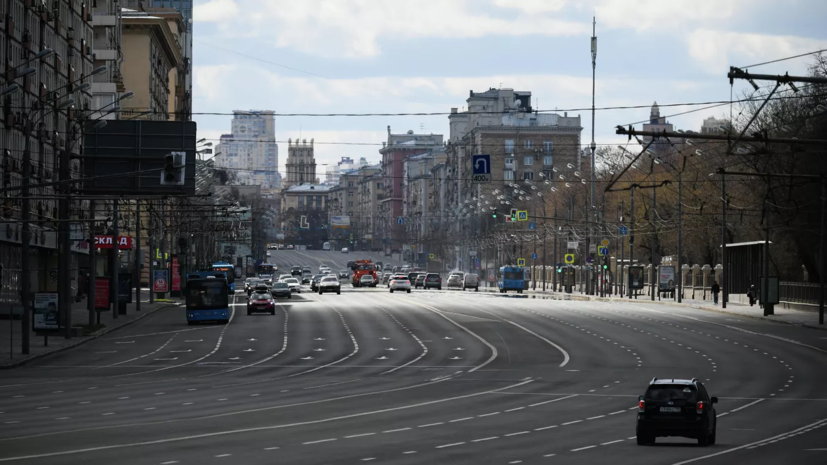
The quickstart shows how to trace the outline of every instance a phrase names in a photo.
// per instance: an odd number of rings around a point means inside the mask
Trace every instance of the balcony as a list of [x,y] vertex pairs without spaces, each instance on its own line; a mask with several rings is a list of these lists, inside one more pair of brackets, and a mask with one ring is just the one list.
[[113,27],[117,25],[117,17],[113,14],[94,14],[92,19],[92,23],[93,27]]
[[104,61],[113,61],[117,59],[117,49],[97,49],[97,48],[93,50],[95,60]]

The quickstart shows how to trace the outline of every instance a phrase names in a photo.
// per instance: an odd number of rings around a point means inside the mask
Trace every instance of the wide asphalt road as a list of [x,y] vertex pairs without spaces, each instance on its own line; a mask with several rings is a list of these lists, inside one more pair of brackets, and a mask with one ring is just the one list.
[[[389,294],[386,288],[354,289],[346,284],[341,295],[304,293],[280,300],[276,315],[247,315],[242,295],[235,297],[230,325],[187,326],[182,308],[162,310],[136,324],[76,348],[14,370],[0,372],[0,462],[43,464],[356,464],[360,463],[433,464],[601,463],[628,464],[827,463],[827,332],[648,302],[580,302],[447,290]],[[634,439],[637,401],[652,377],[702,379],[711,395],[719,397],[717,445],[700,448],[693,439],[659,438],[655,446],[637,446]],[[283,270],[292,265],[329,265],[335,270],[365,254],[312,251],[278,251],[270,258]]]

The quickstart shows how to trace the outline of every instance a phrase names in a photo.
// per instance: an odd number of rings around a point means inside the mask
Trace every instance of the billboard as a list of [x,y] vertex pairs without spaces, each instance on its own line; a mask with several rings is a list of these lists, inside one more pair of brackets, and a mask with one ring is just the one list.
[[[129,195],[134,196],[144,194],[195,195],[196,122],[127,120],[108,120],[107,125],[85,134],[82,158],[85,162],[83,177],[91,179],[78,186],[83,194]],[[184,152],[184,185],[161,185],[161,175],[166,163],[166,157],[174,152]]]
[[34,293],[34,301],[32,329],[35,331],[56,330],[60,329],[59,322],[58,293],[46,292]]
[[331,219],[331,228],[350,228],[350,216],[333,216]]
[[628,269],[629,282],[628,283],[629,288],[639,290],[644,288],[644,268],[641,266],[630,266]]
[[671,291],[675,289],[675,267],[671,265],[662,265],[658,268],[659,282],[659,286],[658,287],[659,291]]

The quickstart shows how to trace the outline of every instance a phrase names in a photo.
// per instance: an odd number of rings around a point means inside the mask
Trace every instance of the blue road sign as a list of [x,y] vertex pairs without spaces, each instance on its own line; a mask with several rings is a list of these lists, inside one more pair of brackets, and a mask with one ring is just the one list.
[[608,256],[609,254],[609,248],[605,246],[602,246],[598,247],[598,255],[601,256]]
[[405,220],[404,217],[397,217],[396,221],[398,225],[403,225]]
[[527,221],[528,219],[528,212],[524,210],[517,212],[517,220],[520,221]]
[[472,183],[486,183],[491,181],[491,168],[490,155],[486,154],[472,155],[472,168],[473,170]]
[[619,229],[619,234],[622,236],[624,236],[628,235],[628,228],[625,226],[620,226]]
[[529,224],[529,230],[535,230],[536,228],[535,223],[531,222]]
[[538,258],[538,254],[533,252],[531,256],[533,260],[536,260]]

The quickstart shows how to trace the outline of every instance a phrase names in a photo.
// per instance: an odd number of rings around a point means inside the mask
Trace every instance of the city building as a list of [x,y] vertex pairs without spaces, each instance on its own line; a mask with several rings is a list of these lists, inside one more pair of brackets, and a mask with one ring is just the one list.
[[302,140],[301,142],[297,139],[294,145],[292,139],[288,139],[288,156],[286,162],[286,179],[283,186],[287,189],[293,186],[318,183],[316,176],[316,162],[314,156],[313,138],[308,146],[306,139]]
[[725,133],[731,127],[730,122],[724,119],[719,119],[714,117],[704,118],[701,128],[700,133],[703,134],[710,134]]
[[125,91],[121,66],[123,55],[121,46],[122,28],[121,8],[117,0],[100,0],[93,4],[92,13],[92,22],[94,29],[93,53],[94,59],[93,67],[107,66],[107,71],[93,77],[92,86],[93,101],[92,108],[102,110],[91,115],[92,118],[111,119],[118,119],[120,114],[114,110],[115,102]]
[[278,145],[276,141],[274,112],[267,110],[251,110],[247,111],[235,110],[231,125],[231,133],[221,135],[219,144],[214,149],[216,166],[233,170],[238,179],[237,184],[254,185],[261,186],[265,195],[281,187],[281,176],[278,172]]
[[326,178],[325,183],[329,185],[338,185],[340,181],[340,175],[345,172],[363,167],[368,165],[368,161],[365,157],[361,157],[358,162],[354,162],[350,157],[342,157],[340,161],[336,165],[326,166],[325,175]]
[[283,232],[287,243],[309,246],[316,248],[321,248],[323,242],[327,241],[329,236],[329,224],[330,186],[315,184],[296,184],[282,190],[281,215],[279,216],[280,228]]
[[[671,123],[667,122],[665,117],[660,116],[659,107],[655,101],[650,109],[649,123],[643,123],[643,131],[660,132],[674,132],[674,127]],[[669,141],[664,138],[657,138],[650,147],[654,152],[660,153],[664,153],[668,151],[673,143],[679,142],[677,141]],[[643,136],[642,139],[645,144],[653,140],[652,136]]]
[[122,69],[124,87],[134,93],[134,98],[120,102],[122,118],[161,120],[188,120],[190,115],[183,111],[184,75],[184,61],[180,42],[180,35],[184,28],[182,16],[178,13],[165,13],[160,16],[153,13],[123,8],[122,13],[122,46],[124,58]]
[[[361,245],[361,240],[364,236],[363,232],[368,231],[374,237],[379,237],[380,233],[376,231],[378,224],[376,214],[378,207],[379,198],[378,194],[383,190],[379,188],[381,181],[375,181],[375,186],[365,186],[364,180],[381,174],[381,165],[366,165],[341,173],[340,182],[337,186],[333,186],[330,191],[330,198],[329,219],[335,216],[346,217],[349,224],[347,228],[332,228],[331,233],[331,238],[337,248],[348,246],[352,247],[353,241],[357,240],[356,245]],[[363,188],[376,190],[377,196],[370,196],[363,198]],[[370,216],[372,220],[371,226],[366,226],[364,222]],[[372,206],[365,202],[368,198],[375,199]],[[370,215],[366,214],[366,210],[374,212]]]
[[358,213],[356,225],[354,232],[354,239],[359,245],[358,250],[382,250],[384,245],[381,236],[380,218],[377,213],[378,205],[384,198],[383,179],[379,165],[360,169],[363,173],[359,180],[357,189],[358,193]]
[[402,249],[405,239],[405,228],[404,223],[399,223],[398,218],[403,217],[404,213],[403,205],[404,199],[404,160],[408,157],[429,152],[435,148],[443,145],[443,136],[438,134],[415,134],[411,129],[404,134],[391,134],[391,126],[387,126],[388,139],[380,150],[382,157],[383,197],[379,204],[378,212],[380,224],[379,228],[385,248],[389,248],[393,251],[398,251]]
[[405,227],[406,243],[410,248],[411,254],[422,267],[425,262],[426,254],[432,251],[427,249],[433,245],[428,239],[428,235],[432,230],[431,224],[433,220],[430,199],[434,197],[432,180],[434,166],[444,164],[447,158],[445,146],[440,146],[428,152],[408,157],[404,162],[404,170],[405,174],[403,190],[405,197],[403,204],[403,214]]

